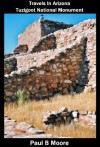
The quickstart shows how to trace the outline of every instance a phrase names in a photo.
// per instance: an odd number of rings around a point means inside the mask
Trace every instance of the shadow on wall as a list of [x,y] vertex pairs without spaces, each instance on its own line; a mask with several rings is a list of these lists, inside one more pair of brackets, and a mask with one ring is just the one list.
[[77,77],[76,83],[75,90],[76,93],[80,93],[84,91],[85,87],[88,83],[89,81],[88,77],[89,71],[89,61],[87,57],[87,37],[84,41],[84,46],[82,47],[84,47],[82,55],[82,56],[81,71]]
[[50,34],[50,35],[45,36],[41,38],[38,42],[37,44],[36,42],[36,44],[33,48],[28,51],[31,53],[33,53],[43,51],[51,50],[56,48],[57,46],[56,42],[56,38],[54,34]]

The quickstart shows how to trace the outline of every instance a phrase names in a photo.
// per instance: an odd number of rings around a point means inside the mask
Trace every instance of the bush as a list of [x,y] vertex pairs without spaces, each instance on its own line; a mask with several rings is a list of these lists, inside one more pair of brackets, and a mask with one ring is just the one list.
[[29,95],[30,97],[29,92],[25,92],[24,88],[23,90],[18,90],[16,94],[16,95],[18,98],[18,104],[23,104],[27,101],[28,103],[29,99]]

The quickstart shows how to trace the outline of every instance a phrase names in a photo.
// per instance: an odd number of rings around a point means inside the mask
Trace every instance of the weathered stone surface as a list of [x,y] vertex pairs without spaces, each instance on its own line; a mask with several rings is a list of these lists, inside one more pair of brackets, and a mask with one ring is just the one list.
[[[42,130],[39,130],[28,124],[24,122],[21,122],[19,123],[14,120],[9,119],[8,117],[4,117],[4,138],[58,138],[60,137],[52,134],[44,134],[46,133]],[[9,120],[9,122],[15,122],[17,123],[13,125],[10,123],[9,124],[8,126],[8,122],[6,120]],[[68,138],[70,138],[69,136]]]
[[62,112],[68,112],[68,108],[64,107],[61,107],[59,110],[60,114]]
[[11,57],[4,59],[4,72],[5,76],[6,74],[10,74],[12,71],[17,70],[17,61],[15,57]]
[[[10,102],[16,100],[15,95],[18,89],[29,88],[26,90],[30,93],[30,97],[34,97],[31,99],[42,99],[44,94],[48,98],[51,94],[52,96],[56,93],[65,94],[75,93],[74,92],[79,93],[83,91],[96,91],[96,69],[95,71],[96,63],[95,51],[96,45],[96,20],[92,19],[94,20],[89,20],[82,22],[79,24],[69,28],[70,29],[59,30],[51,34],[49,34],[43,37],[38,41],[37,45],[34,46],[34,42],[36,42],[39,36],[41,37],[41,21],[37,22],[28,28],[25,30],[24,35],[28,38],[26,44],[31,46],[33,44],[34,48],[29,52],[22,53],[18,54],[14,54],[5,58],[4,65],[5,76],[4,77],[4,84],[5,90],[4,88],[5,100],[6,102]],[[33,31],[31,32],[32,26],[37,30],[37,35],[33,36]],[[36,40],[32,43],[33,37]],[[72,86],[73,92],[70,91]],[[21,39],[22,38],[20,35],[20,40],[22,43]],[[29,33],[30,35],[27,34],[27,30]],[[32,54],[31,51],[35,51]],[[43,83],[46,86],[42,86]],[[89,25],[91,28],[90,30]]]
[[88,111],[79,111],[79,114],[82,115],[87,115],[88,113]]
[[71,114],[72,118],[78,118],[79,116],[79,112],[77,111],[72,111]]
[[64,83],[72,83],[72,81],[70,80],[64,80]]
[[28,46],[26,45],[20,45],[14,49],[13,51],[14,55],[16,53],[26,53],[28,50]]
[[88,114],[89,111],[82,111],[84,110],[78,111],[79,110],[68,111],[68,108],[64,107],[60,108],[58,113],[56,112],[48,112],[44,115],[43,124],[44,127],[49,129],[50,128],[51,128],[55,125],[62,125],[60,124],[69,125],[71,123],[81,123],[79,124],[83,126],[84,125],[92,126],[92,127],[96,126],[96,114]]
[[27,129],[31,127],[31,125],[26,124],[28,123],[23,122],[19,123],[16,127],[16,128],[23,129],[27,130]]
[[[66,29],[74,25],[69,24],[64,24],[65,23],[55,22],[56,21],[44,20],[44,21],[41,21],[41,20],[36,21],[36,22],[28,26],[25,31],[22,34],[19,35],[19,37],[18,37],[19,39],[18,39],[18,43],[19,45],[27,44],[29,48],[31,50],[37,42],[37,44],[41,37],[42,37],[49,34],[61,29]],[[48,44],[46,44],[46,42],[45,43],[44,42],[41,42],[42,45],[42,48],[44,50],[46,49],[47,50],[48,48],[50,48],[50,44],[51,44],[51,46],[53,47],[54,44],[55,44],[55,38],[53,37],[53,38],[52,37],[50,38],[49,37],[47,39]],[[39,48],[37,48],[38,50],[35,51],[39,51]],[[52,42],[51,42],[51,39],[52,39]],[[37,34],[35,35],[35,34]],[[47,47],[47,49],[46,48]],[[30,35],[29,35],[30,34]]]

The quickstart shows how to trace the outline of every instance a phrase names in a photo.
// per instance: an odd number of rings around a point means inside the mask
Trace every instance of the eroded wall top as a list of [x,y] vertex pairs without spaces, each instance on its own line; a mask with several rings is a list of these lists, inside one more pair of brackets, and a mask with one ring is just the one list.
[[19,35],[18,40],[18,45],[22,45],[27,44],[29,49],[31,49],[40,39],[42,37],[49,34],[61,29],[66,29],[74,25],[69,24],[66,24],[59,22],[47,20],[40,20],[39,18],[39,20],[35,22],[26,28],[26,29],[23,33]]

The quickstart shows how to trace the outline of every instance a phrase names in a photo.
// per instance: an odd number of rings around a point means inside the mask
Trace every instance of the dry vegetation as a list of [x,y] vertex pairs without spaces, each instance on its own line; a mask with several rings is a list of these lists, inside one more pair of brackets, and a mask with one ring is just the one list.
[[7,104],[9,105],[5,104],[4,110],[5,114],[6,115],[13,119],[17,120],[18,122],[23,121],[24,121],[34,126],[35,128],[42,129],[47,133],[56,134],[54,135],[61,136],[71,136],[77,138],[95,138],[96,136],[96,132],[95,128],[91,128],[87,126],[86,128],[83,127],[79,125],[74,125],[76,126],[70,125],[66,126],[62,125],[51,129],[47,129],[47,130],[43,128],[43,115],[48,111],[57,111],[63,106],[67,107],[70,110],[84,110],[95,111],[96,109],[96,94],[94,93],[83,93],[81,94],[77,94],[73,96],[67,95],[69,96],[62,96],[57,98],[53,98],[49,101],[46,100],[42,101],[33,101],[26,103],[23,105],[18,105],[15,103]]

